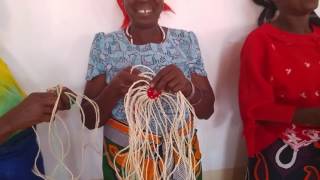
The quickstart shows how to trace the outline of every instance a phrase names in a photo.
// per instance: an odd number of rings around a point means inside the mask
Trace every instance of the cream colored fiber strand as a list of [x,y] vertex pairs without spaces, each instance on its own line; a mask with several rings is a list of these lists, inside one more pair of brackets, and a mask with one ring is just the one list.
[[[126,154],[124,169],[116,170],[116,173],[119,179],[130,180],[166,180],[173,179],[174,174],[178,174],[186,180],[196,180],[195,170],[200,164],[196,161],[192,146],[192,141],[195,132],[192,117],[196,119],[196,115],[192,106],[181,92],[174,94],[163,92],[158,98],[152,99],[149,98],[147,92],[150,86],[150,82],[156,74],[150,68],[139,65],[132,68],[131,73],[134,69],[138,69],[143,72],[138,75],[146,80],[140,80],[134,83],[129,89],[124,99],[124,104],[126,116],[129,128],[129,145],[116,154],[113,163],[116,168],[116,159]],[[159,135],[160,141],[154,138],[153,134]],[[155,129],[155,133],[151,126],[153,122]],[[150,168],[152,172],[145,170],[149,167],[156,167]],[[161,144],[160,148],[157,144]],[[163,153],[159,154],[161,150]]]
[[[84,144],[84,135],[83,131],[85,128],[85,123],[86,121],[84,112],[78,100],[83,99],[87,101],[91,104],[95,111],[96,119],[95,128],[93,133],[97,136],[99,123],[100,119],[100,113],[98,105],[94,101],[83,95],[69,93],[67,92],[63,93],[69,98],[70,105],[74,104],[79,107],[82,118],[81,135],[81,161],[80,172],[76,175],[72,172],[68,166],[64,162],[65,158],[69,155],[71,146],[70,137],[70,133],[66,124],[60,116],[56,114],[60,98],[62,94],[62,90],[63,90],[62,86],[58,86],[54,88],[57,92],[57,99],[53,108],[51,118],[49,122],[48,133],[48,142],[51,153],[57,162],[57,164],[51,173],[54,175],[60,166],[69,174],[71,180],[76,180],[80,179],[80,177],[83,171],[85,158],[84,156],[87,149],[87,144]],[[51,176],[42,174],[39,170],[37,166],[37,162],[40,155],[40,149],[39,147],[34,163],[33,173],[39,177],[45,180],[54,180],[55,178]],[[63,141],[57,132],[57,122],[61,122],[62,126],[66,133],[66,137],[63,138],[68,140],[66,140],[67,147],[64,147]],[[53,146],[53,139],[57,139],[60,148],[57,153]],[[96,147],[94,147],[97,153],[102,156],[102,151],[98,149],[98,142],[96,142]],[[40,147],[40,140],[39,135],[34,127],[33,128],[36,135],[39,146]]]

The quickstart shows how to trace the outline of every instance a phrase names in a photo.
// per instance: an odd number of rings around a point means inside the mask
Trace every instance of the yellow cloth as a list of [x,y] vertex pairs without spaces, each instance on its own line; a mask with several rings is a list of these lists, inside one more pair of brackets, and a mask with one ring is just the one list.
[[[16,106],[22,101],[25,96],[25,94],[21,89],[12,75],[8,67],[2,59],[0,57],[0,117],[2,116]],[[19,132],[15,132],[11,137],[18,133]]]

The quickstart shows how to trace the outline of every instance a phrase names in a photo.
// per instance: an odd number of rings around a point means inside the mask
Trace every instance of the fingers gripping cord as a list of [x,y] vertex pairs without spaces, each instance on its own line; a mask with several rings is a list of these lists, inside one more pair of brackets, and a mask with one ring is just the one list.
[[[49,123],[48,130],[48,142],[50,151],[57,163],[53,169],[51,175],[45,175],[40,172],[37,166],[37,162],[40,155],[40,148],[39,148],[34,162],[33,173],[39,177],[45,180],[55,180],[54,176],[57,172],[59,168],[61,168],[66,171],[69,176],[71,180],[78,180],[82,174],[84,168],[85,154],[88,148],[88,144],[85,144],[84,140],[85,138],[85,133],[82,131],[86,128],[85,125],[86,120],[85,115],[80,103],[82,99],[86,100],[91,104],[95,111],[96,122],[95,123],[95,129],[93,130],[93,134],[98,137],[98,127],[100,119],[100,113],[98,105],[94,101],[83,95],[76,93],[63,92],[63,88],[60,84],[56,87],[52,89],[56,91],[57,97]],[[75,106],[79,107],[82,116],[81,137],[81,157],[80,170],[78,174],[76,174],[70,170],[70,168],[66,165],[64,161],[70,153],[71,146],[70,137],[70,132],[64,120],[56,113],[60,99],[63,94],[67,96],[69,100],[70,105],[74,104]],[[61,137],[58,132],[58,123],[61,123],[63,129],[66,133],[66,137]],[[99,143],[95,141],[95,151],[102,156],[103,152],[98,148]],[[40,147],[41,143],[37,130],[33,126],[33,129],[37,137],[37,141]],[[67,139],[66,140],[67,147],[64,146],[63,139]],[[54,143],[55,139],[58,143],[58,145]]]

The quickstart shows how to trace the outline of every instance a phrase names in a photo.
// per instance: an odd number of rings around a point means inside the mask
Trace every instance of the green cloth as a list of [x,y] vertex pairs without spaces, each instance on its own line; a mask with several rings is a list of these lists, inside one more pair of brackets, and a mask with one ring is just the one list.
[[[0,57],[0,117],[2,116],[16,106],[24,99],[25,95],[25,94],[18,85],[14,78],[13,77],[8,67]],[[10,136],[17,134],[17,132]]]

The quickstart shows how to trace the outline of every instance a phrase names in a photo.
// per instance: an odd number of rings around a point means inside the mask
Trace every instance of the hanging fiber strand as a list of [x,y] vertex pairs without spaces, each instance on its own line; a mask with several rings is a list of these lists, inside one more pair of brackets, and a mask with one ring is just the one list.
[[[135,69],[139,69],[141,73],[138,75],[144,79],[135,82],[130,88],[124,99],[124,106],[129,129],[129,145],[117,153],[113,161],[114,167],[116,167],[116,159],[123,159],[123,169],[119,169],[115,168],[118,179],[129,180],[166,180],[173,179],[173,174],[178,172],[185,180],[196,180],[195,169],[200,165],[200,161],[196,161],[194,152],[192,146],[192,141],[195,131],[192,118],[197,118],[193,107],[181,92],[173,94],[164,92],[157,94],[150,86],[150,82],[156,74],[149,68],[145,66],[139,65],[131,68],[131,74]],[[152,131],[151,124],[156,122],[156,132]]]
[[[56,114],[58,106],[63,90],[62,86],[58,86],[53,88],[56,92],[58,97],[53,108],[51,118],[49,122],[48,133],[48,142],[51,153],[57,162],[57,164],[53,170],[52,175],[56,174],[59,167],[64,169],[68,174],[71,180],[76,180],[80,179],[80,177],[83,171],[85,158],[84,156],[87,149],[88,144],[84,144],[84,133],[81,133],[81,142],[82,140],[81,149],[81,162],[80,171],[77,176],[72,172],[68,166],[63,162],[69,154],[71,146],[70,137],[70,133],[66,124],[62,118],[57,114]],[[96,119],[95,128],[93,133],[97,136],[100,117],[100,113],[98,105],[94,101],[83,95],[70,93],[68,92],[63,93],[69,98],[70,105],[75,104],[80,110],[82,117],[82,124],[81,129],[84,130],[85,128],[85,121],[86,123],[85,115],[80,103],[82,99],[88,101],[93,107],[95,111]],[[39,149],[36,157],[34,163],[33,173],[39,177],[45,180],[53,180],[56,179],[52,176],[45,175],[40,172],[37,166],[37,162],[40,154],[40,139],[36,129],[32,127],[37,137],[37,141],[39,145]],[[67,140],[66,141],[67,146],[65,148],[64,146],[62,138],[59,134],[57,131],[57,124],[59,121],[62,125],[63,129],[66,133],[66,137],[62,137]],[[103,154],[101,150],[98,150],[98,142],[96,142],[97,147],[96,145],[95,149],[97,153],[101,155]],[[55,146],[53,142],[56,139],[58,142],[59,146]],[[56,150],[57,147],[61,149]]]

